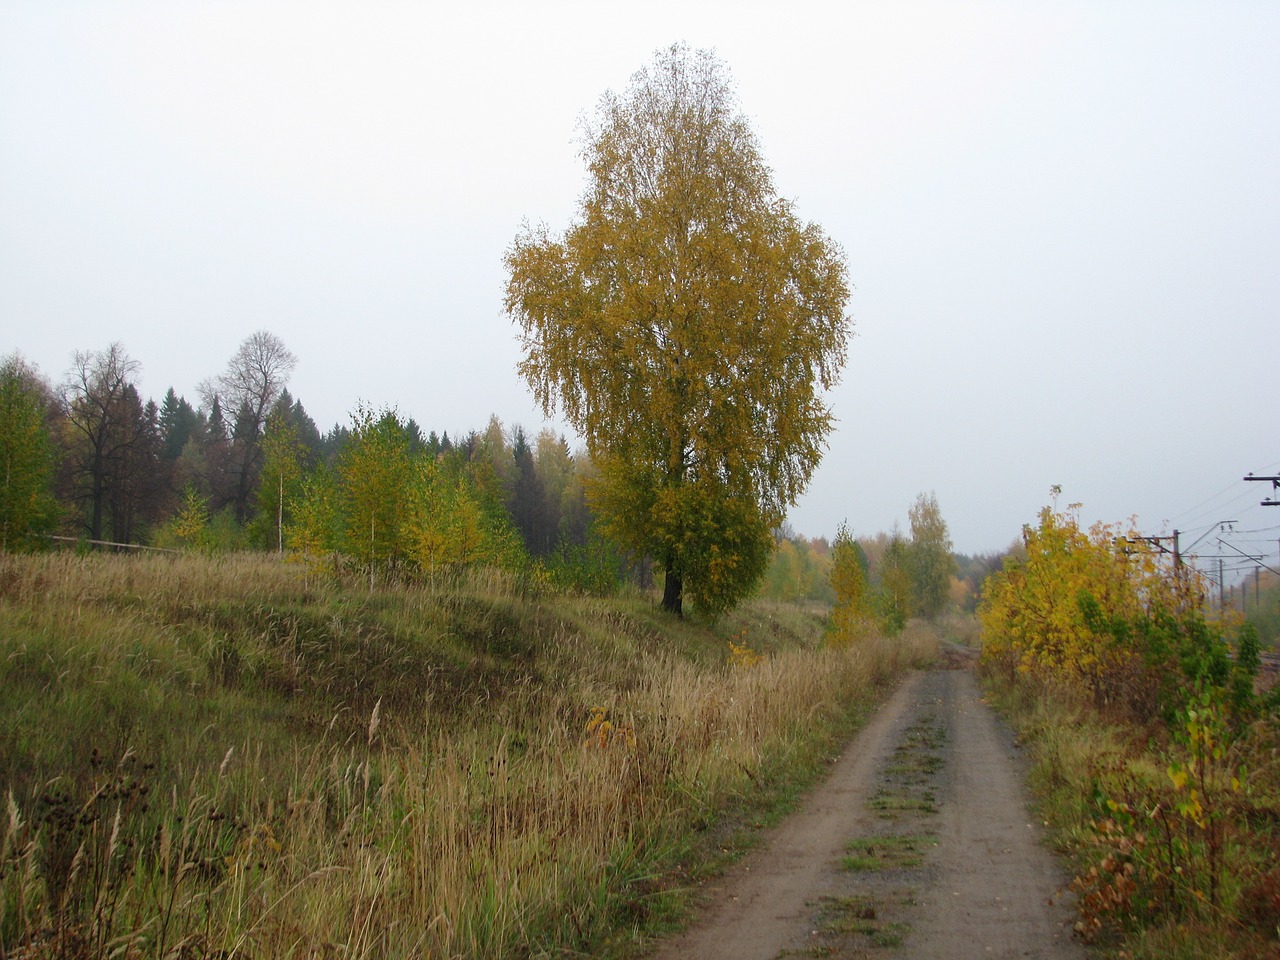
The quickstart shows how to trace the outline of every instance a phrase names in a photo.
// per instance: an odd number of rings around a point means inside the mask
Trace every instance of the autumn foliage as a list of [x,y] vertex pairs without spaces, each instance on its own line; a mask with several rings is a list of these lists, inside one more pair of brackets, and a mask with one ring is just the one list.
[[778,196],[756,139],[738,106],[726,68],[710,53],[677,46],[658,54],[622,94],[607,94],[583,136],[588,182],[576,219],[563,235],[527,225],[507,252],[507,310],[519,327],[524,356],[518,368],[547,414],[559,413],[583,437],[598,474],[589,486],[590,501],[614,539],[635,554],[652,557],[664,573],[664,609],[680,614],[686,589],[699,609],[718,615],[748,595],[768,568],[771,530],[803,491],[820,459],[834,419],[820,395],[837,383],[847,354],[849,282],[843,250]]
[[874,632],[875,626],[865,558],[845,524],[841,524],[832,547],[832,564],[830,580],[836,598],[832,608],[827,636],[830,643],[839,646],[864,639]]
[[1102,522],[1085,531],[1074,515],[1044,507],[1037,526],[1023,527],[1024,557],[1009,557],[1002,570],[988,578],[979,612],[984,634],[983,656],[988,665],[1085,693],[1098,705],[1121,705],[1148,715],[1167,705],[1167,687],[1182,680],[1227,684],[1229,670],[1227,648],[1220,631],[1207,625],[1199,608],[1201,586],[1194,571],[1174,565],[1173,558],[1130,531]]
[[[1119,955],[1167,956],[1170,943],[1232,944],[1230,955],[1253,956],[1261,941],[1280,932],[1279,870],[1276,865],[1276,813],[1280,808],[1280,767],[1276,764],[1277,696],[1258,689],[1259,647],[1253,626],[1207,616],[1201,582],[1156,540],[1103,523],[1083,530],[1074,514],[1045,507],[1036,526],[1024,527],[1023,548],[988,578],[978,613],[983,627],[983,659],[997,695],[1009,697],[1039,757],[1037,776],[1047,794],[1046,811],[1077,858],[1078,933],[1086,939],[1150,945]],[[1185,956],[1229,955],[1186,952]]]

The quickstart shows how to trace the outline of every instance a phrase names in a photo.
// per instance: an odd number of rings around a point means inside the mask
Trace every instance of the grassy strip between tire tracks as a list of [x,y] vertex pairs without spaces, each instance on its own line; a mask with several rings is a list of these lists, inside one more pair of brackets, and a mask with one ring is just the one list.
[[667,620],[646,597],[605,600],[549,594],[507,576],[478,574],[444,584],[379,588],[314,580],[300,567],[264,557],[79,557],[65,554],[0,559],[0,779],[6,809],[0,819],[0,957],[483,957],[626,954],[682,915],[703,875],[750,841],[751,828],[786,810],[899,669],[932,656],[931,638],[912,634],[837,651],[822,644],[823,611],[756,604],[714,624]]

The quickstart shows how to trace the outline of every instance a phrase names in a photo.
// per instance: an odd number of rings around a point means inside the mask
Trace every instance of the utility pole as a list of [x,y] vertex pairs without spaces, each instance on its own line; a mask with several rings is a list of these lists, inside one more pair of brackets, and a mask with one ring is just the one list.
[[[1149,538],[1156,541],[1156,546],[1163,552],[1170,552],[1158,541],[1164,539],[1172,539],[1173,543],[1174,570],[1175,580],[1181,589],[1182,570],[1184,553],[1180,544],[1180,531],[1174,530],[1171,538]],[[1240,521],[1233,519],[1222,519],[1214,523],[1192,542],[1185,550],[1189,553],[1217,528],[1218,533],[1225,533],[1229,529],[1234,529],[1234,524]],[[1208,598],[1200,589],[1197,593],[1196,605],[1203,605]],[[1195,555],[1191,553],[1194,561]]]
[[[1176,529],[1171,536],[1146,536],[1126,537],[1125,541],[1129,543],[1147,543],[1153,545],[1161,554],[1171,554],[1174,559],[1175,568],[1180,565],[1181,560],[1178,547],[1178,533]],[[1173,545],[1172,551],[1163,545],[1163,541],[1172,541]]]
[[[1145,543],[1151,545],[1161,554],[1171,554],[1173,558],[1175,584],[1179,579],[1181,559],[1178,548],[1178,531],[1174,530],[1172,536],[1126,536],[1123,541],[1129,544]],[[1164,541],[1172,541],[1173,546],[1172,551],[1164,545]],[[1125,553],[1132,552],[1125,548]]]
[[[1255,476],[1251,473],[1242,478],[1245,481],[1272,482],[1273,491],[1280,488],[1280,476]],[[1269,497],[1260,502],[1262,506],[1280,506],[1280,500],[1274,499],[1274,497]]]

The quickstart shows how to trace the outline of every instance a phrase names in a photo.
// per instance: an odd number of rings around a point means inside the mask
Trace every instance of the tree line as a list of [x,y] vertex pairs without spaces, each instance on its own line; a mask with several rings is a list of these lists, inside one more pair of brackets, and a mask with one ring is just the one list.
[[220,374],[201,383],[195,403],[170,388],[159,403],[142,398],[137,387],[140,366],[119,342],[97,351],[77,351],[61,382],[52,382],[16,353],[0,361],[0,550],[36,549],[55,537],[89,542],[166,547],[285,549],[343,556],[366,567],[443,569],[479,560],[554,559],[569,568],[594,550],[604,568],[620,561],[599,541],[584,492],[585,458],[572,452],[566,439],[547,430],[531,438],[519,426],[507,432],[495,417],[486,428],[455,438],[423,428],[393,410],[358,407],[349,423],[323,433],[286,386],[296,358],[275,335],[260,331],[247,338]]
[[[566,585],[606,591],[628,575],[648,586],[654,574],[644,559],[629,557],[601,528],[586,494],[595,468],[585,453],[572,451],[566,438],[546,429],[533,437],[492,417],[484,429],[450,439],[389,408],[356,407],[349,425],[336,425],[323,434],[287,385],[295,357],[274,334],[258,332],[246,339],[221,374],[202,383],[195,405],[169,388],[160,402],[142,401],[135,383],[141,369],[119,342],[99,351],[76,352],[64,378],[55,385],[15,353],[0,363],[0,550],[38,549],[52,537],[169,548],[287,550],[327,563],[345,563],[369,572],[435,575],[478,563],[514,569],[537,563],[547,576]],[[882,532],[854,540],[844,528],[834,538],[800,536],[784,523],[771,532],[773,544],[758,593],[768,599],[836,604],[862,623],[896,633],[910,616],[935,617],[949,605],[972,607],[979,582],[995,559],[955,556],[936,497],[921,493],[909,511],[910,534]]]

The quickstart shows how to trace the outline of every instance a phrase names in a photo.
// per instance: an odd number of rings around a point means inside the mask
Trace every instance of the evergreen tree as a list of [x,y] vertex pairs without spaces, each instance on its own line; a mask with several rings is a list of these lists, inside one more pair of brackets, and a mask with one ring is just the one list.
[[351,430],[342,424],[335,424],[323,437],[321,443],[321,462],[331,466],[336,466],[351,438]]
[[300,400],[295,400],[290,410],[289,421],[296,432],[299,441],[307,451],[306,463],[315,464],[320,462],[323,456],[322,439],[316,424],[312,417],[307,413]]
[[212,442],[226,441],[229,437],[220,398],[215,394],[210,401],[210,412],[207,419],[207,441]]
[[314,421],[306,411],[301,402],[293,397],[288,390],[284,389],[268,415],[268,427],[273,421],[291,430],[303,451],[303,465],[309,467],[321,462],[324,458],[324,439],[319,432]]
[[419,424],[411,416],[404,424],[405,432],[408,442],[411,456],[416,457],[424,450],[425,444]]
[[515,466],[515,477],[508,505],[508,509],[514,523],[531,555],[541,557],[549,555],[554,546],[552,532],[547,525],[548,513],[544,490],[538,474],[532,450],[528,444],[523,428],[516,427],[511,451]]
[[161,442],[161,459],[169,464],[175,463],[181,455],[186,444],[195,432],[202,427],[202,419],[194,407],[170,387],[167,391],[159,409],[158,423]]

